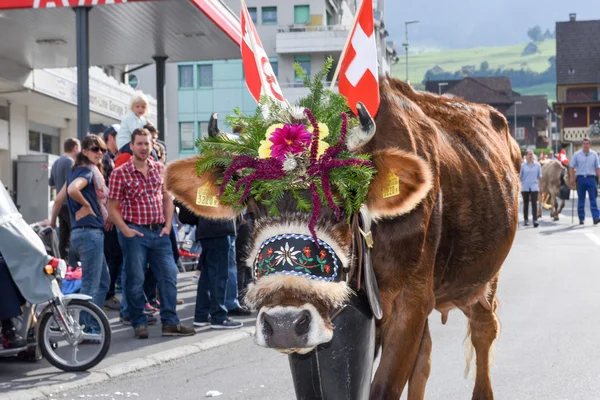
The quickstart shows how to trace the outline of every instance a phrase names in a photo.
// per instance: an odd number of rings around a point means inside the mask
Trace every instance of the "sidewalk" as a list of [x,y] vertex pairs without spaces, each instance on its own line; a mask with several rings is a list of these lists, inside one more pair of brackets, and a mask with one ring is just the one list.
[[[60,393],[78,387],[110,379],[130,372],[166,362],[249,337],[253,334],[255,317],[235,318],[245,323],[242,329],[228,331],[212,330],[208,327],[196,328],[197,334],[191,337],[170,338],[161,336],[161,323],[149,327],[150,338],[145,340],[135,339],[132,327],[124,325],[119,321],[118,311],[107,311],[112,330],[112,341],[110,350],[107,356],[99,365],[87,372],[79,373],[65,373],[52,366],[45,360],[34,362],[24,362],[8,359],[0,359],[0,399],[27,399],[44,398],[52,392],[55,398]],[[194,272],[185,272],[178,275],[178,297],[186,302],[176,308],[183,325],[191,326],[193,322],[197,281],[192,278]]]

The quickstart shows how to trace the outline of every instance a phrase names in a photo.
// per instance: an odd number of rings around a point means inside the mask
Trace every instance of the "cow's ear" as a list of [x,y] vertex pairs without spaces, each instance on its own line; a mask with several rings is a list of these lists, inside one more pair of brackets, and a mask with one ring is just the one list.
[[219,191],[219,187],[214,183],[217,181],[219,172],[215,171],[206,172],[202,176],[198,176],[196,166],[198,157],[190,157],[192,158],[182,159],[169,163],[165,172],[165,181],[166,189],[191,211],[197,215],[209,218],[218,219],[227,219],[235,217],[237,214],[233,208],[219,203],[216,197]]
[[370,187],[367,199],[367,205],[374,218],[390,218],[411,212],[426,196],[432,187],[432,173],[426,161],[417,155],[397,149],[386,149],[374,153],[372,159],[377,172],[376,176]]

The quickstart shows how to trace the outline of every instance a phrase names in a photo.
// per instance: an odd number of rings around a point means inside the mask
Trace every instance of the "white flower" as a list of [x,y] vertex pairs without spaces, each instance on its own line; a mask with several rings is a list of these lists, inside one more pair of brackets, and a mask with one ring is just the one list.
[[296,255],[301,251],[294,251],[294,247],[290,247],[287,241],[284,246],[280,247],[280,251],[275,251],[276,257],[276,265],[279,265],[280,263],[289,264],[293,266],[294,264],[293,262],[297,260]]
[[296,159],[291,154],[287,154],[285,159],[283,163],[283,170],[287,172],[293,171],[297,166],[298,165]]

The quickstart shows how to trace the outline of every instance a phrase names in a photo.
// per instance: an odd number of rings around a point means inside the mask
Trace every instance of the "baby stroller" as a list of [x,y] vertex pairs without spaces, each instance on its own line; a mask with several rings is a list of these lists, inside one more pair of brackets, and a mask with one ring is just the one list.
[[200,254],[198,254],[198,249],[194,248],[194,241],[187,238],[191,234],[190,225],[186,225],[185,228],[184,235],[182,240],[178,241],[178,249],[179,255],[178,264],[178,268],[180,272],[185,272],[195,270]]

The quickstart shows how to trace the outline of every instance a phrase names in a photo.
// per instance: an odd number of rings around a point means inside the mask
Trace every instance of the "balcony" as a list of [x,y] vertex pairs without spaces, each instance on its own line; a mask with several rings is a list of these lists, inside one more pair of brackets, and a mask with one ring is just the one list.
[[281,54],[316,53],[325,52],[323,53],[341,52],[344,46],[349,33],[349,28],[342,25],[318,26],[293,25],[289,26],[279,26],[276,38],[276,53]]
[[[591,137],[591,131],[590,127],[578,127],[574,128],[563,128],[563,140],[566,141],[580,142],[583,138],[587,137]],[[598,135],[592,139],[598,139]]]
[[[280,84],[280,86],[287,101],[291,103],[295,102],[299,99],[308,95],[310,90],[304,86],[301,82],[296,83]],[[329,89],[331,82],[327,81],[323,83],[326,89]],[[338,88],[337,83],[332,90],[336,93],[338,93]]]

